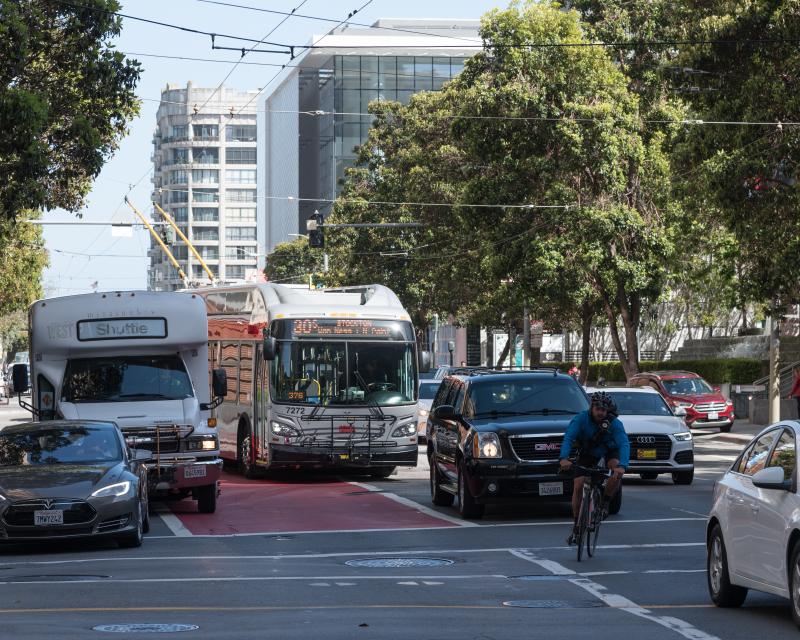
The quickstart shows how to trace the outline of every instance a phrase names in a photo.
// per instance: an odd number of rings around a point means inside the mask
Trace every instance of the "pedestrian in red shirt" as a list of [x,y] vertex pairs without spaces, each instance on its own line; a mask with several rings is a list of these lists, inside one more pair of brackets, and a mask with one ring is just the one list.
[[794,382],[792,388],[787,397],[790,398],[794,397],[796,399],[798,412],[798,417],[800,417],[800,367],[795,367],[793,371],[794,375]]

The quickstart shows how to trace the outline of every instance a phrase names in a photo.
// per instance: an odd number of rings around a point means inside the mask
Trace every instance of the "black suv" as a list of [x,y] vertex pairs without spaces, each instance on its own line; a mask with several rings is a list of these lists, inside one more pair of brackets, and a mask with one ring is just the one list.
[[553,369],[539,369],[521,372],[475,371],[468,375],[448,376],[442,383],[433,401],[427,427],[427,433],[431,496],[435,506],[451,506],[458,495],[459,511],[464,518],[480,518],[486,504],[523,499],[566,501],[571,498],[572,480],[558,475],[559,453],[565,431],[574,415],[589,408],[589,401],[582,387],[570,376]]

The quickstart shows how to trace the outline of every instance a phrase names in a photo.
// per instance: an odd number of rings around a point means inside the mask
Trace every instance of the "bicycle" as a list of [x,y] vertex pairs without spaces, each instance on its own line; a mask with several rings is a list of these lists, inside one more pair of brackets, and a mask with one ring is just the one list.
[[578,530],[577,549],[577,561],[581,562],[585,540],[586,545],[586,552],[589,557],[593,556],[595,552],[600,528],[603,518],[601,506],[603,498],[605,481],[610,478],[613,472],[603,467],[597,467],[591,468],[573,464],[568,471],[572,471],[574,476],[582,476],[589,479],[583,483],[583,492],[576,525]]

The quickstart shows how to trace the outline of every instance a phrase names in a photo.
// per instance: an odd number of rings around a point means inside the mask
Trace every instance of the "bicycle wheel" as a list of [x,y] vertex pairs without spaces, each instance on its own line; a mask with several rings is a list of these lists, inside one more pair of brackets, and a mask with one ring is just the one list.
[[589,525],[590,507],[590,494],[585,485],[583,492],[577,525],[578,527],[578,536],[576,554],[577,552],[577,561],[580,562],[582,558],[584,542],[587,538]]
[[595,488],[592,492],[591,505],[589,525],[587,533],[587,555],[592,558],[595,553],[600,528],[602,521],[602,515],[600,506],[602,498],[600,491]]

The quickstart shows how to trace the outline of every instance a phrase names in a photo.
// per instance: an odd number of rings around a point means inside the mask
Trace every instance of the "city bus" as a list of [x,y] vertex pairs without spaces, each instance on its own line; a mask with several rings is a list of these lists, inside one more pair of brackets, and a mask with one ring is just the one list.
[[[376,477],[388,477],[397,466],[416,466],[418,453],[416,410],[418,387],[418,356],[414,329],[409,316],[393,291],[382,285],[317,290],[270,283],[251,283],[194,290],[206,300],[209,340],[209,370],[224,369],[228,383],[227,394],[215,412],[220,439],[220,455],[249,477],[268,469],[344,468],[365,472]],[[419,356],[424,368],[430,367],[427,351]]]

